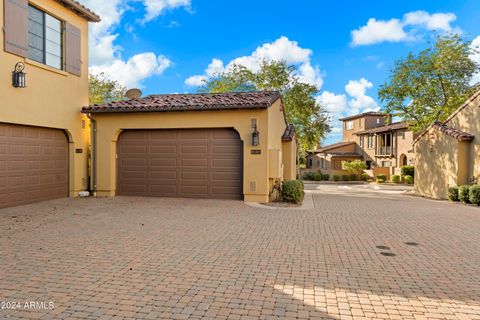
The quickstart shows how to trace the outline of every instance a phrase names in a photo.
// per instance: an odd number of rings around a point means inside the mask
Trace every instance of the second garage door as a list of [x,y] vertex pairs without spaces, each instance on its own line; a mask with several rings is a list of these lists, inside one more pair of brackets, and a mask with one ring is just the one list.
[[181,129],[169,130],[126,130],[120,135],[117,148],[118,156],[117,194],[122,195],[209,198],[241,199],[243,195],[242,188],[243,164],[243,145],[237,132],[232,129]]

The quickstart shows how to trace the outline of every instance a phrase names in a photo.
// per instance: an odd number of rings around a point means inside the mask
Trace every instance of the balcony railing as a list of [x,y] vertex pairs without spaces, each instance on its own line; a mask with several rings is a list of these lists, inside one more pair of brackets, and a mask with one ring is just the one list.
[[393,147],[389,146],[383,146],[385,147],[381,147],[377,148],[376,156],[377,155],[383,156],[388,155],[392,155],[394,152]]

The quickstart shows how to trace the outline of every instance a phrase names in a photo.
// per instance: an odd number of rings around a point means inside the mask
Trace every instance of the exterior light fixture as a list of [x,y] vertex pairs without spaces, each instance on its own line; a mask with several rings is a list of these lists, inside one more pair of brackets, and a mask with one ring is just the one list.
[[24,63],[20,62],[17,62],[15,66],[14,71],[12,71],[12,85],[17,88],[25,88],[26,86],[26,75],[27,74],[22,71],[26,68],[25,67]]
[[255,124],[254,130],[252,134],[252,146],[258,146],[259,144],[259,133]]

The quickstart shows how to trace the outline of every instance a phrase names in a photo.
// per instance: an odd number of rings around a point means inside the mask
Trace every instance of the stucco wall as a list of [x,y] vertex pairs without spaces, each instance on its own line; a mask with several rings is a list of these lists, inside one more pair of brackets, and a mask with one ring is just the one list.
[[468,156],[468,174],[470,178],[474,176],[479,184],[480,182],[480,95],[474,98],[468,105],[457,114],[446,124],[450,126],[471,134],[475,136],[474,140],[469,143]]
[[[270,109],[254,110],[234,110],[222,111],[137,113],[97,114],[93,115],[97,122],[97,194],[101,196],[114,196],[116,189],[116,143],[119,135],[123,129],[153,129],[186,128],[233,128],[238,132],[243,142],[244,150],[243,188],[245,201],[260,202],[269,202],[269,150],[282,150],[280,127],[284,125],[283,113],[279,113],[279,105],[273,105]],[[257,119],[257,129],[260,135],[260,145],[255,147],[251,146],[251,118]],[[251,154],[252,149],[261,150],[261,154]],[[256,191],[250,188],[252,183],[256,183]],[[279,127],[276,122],[283,123]],[[269,123],[272,127],[269,131]],[[269,112],[271,112],[269,122]]]
[[416,165],[415,174],[415,192],[423,196],[441,199],[446,199],[448,194],[448,187],[457,185],[458,177],[458,169],[459,142],[454,138],[432,129],[419,140],[415,145],[415,161]]
[[480,95],[476,95],[468,101],[466,106],[459,111],[451,115],[450,119],[445,123],[449,126],[476,136],[473,141],[464,141],[460,142],[456,139],[431,128],[419,139],[415,145],[415,151],[416,155],[415,160],[416,167],[415,174],[415,189],[418,194],[429,197],[435,198],[446,199],[449,186],[460,185],[470,183],[472,178],[476,178],[478,184],[480,181]]
[[[31,3],[62,20],[67,21],[81,30],[81,55],[83,63],[81,69],[82,76],[79,77],[3,51],[4,35],[0,32],[0,41],[2,48],[0,52],[0,67],[3,71],[0,75],[2,86],[0,93],[1,106],[0,111],[0,122],[56,128],[65,130],[70,140],[70,195],[75,196],[79,191],[87,189],[87,161],[89,134],[88,119],[80,113],[81,107],[88,104],[88,22],[53,0],[30,0]],[[26,88],[16,88],[12,86],[11,72],[17,62],[25,62]],[[3,26],[3,12],[4,1],[0,1],[0,25]],[[82,148],[83,153],[75,153],[75,148]],[[82,128],[82,120],[85,120],[85,128]]]

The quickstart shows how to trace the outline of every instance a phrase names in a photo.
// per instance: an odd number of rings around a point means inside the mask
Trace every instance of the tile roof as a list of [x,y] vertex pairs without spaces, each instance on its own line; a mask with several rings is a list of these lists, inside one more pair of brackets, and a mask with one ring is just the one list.
[[285,131],[282,136],[282,141],[292,141],[294,137],[295,133],[295,128],[293,124],[289,124],[285,130]]
[[371,112],[364,112],[364,113],[351,116],[339,119],[341,121],[351,120],[365,116],[388,116],[388,114],[381,112],[369,111]]
[[362,158],[364,157],[360,154],[353,152],[332,152],[330,153],[329,153],[333,158],[338,157],[351,157]]
[[265,109],[269,107],[280,98],[279,92],[232,92],[230,93],[187,94],[175,94],[153,95],[142,98],[118,101],[100,105],[94,105],[82,108],[82,113],[117,113],[140,112],[158,112],[181,111],[198,111],[221,110],[248,109]]
[[446,124],[437,121],[437,122],[434,123],[432,127],[442,132],[443,133],[455,138],[460,141],[470,141],[474,139],[474,135],[454,128],[446,125]]
[[438,121],[435,122],[426,129],[420,134],[416,138],[413,142],[413,146],[414,145],[433,128],[435,128],[440,131],[450,135],[454,137],[459,136],[461,139],[466,137],[468,139],[460,140],[461,141],[470,141],[474,139],[474,136],[469,133],[461,131],[452,127],[449,127],[448,124],[457,114],[465,108],[472,103],[478,98],[480,97],[480,90],[478,90],[463,104],[456,110],[442,123]]
[[386,132],[396,130],[408,129],[408,124],[405,122],[396,122],[398,123],[393,123],[389,125],[382,126],[374,128],[359,132],[355,133],[357,135],[361,135],[375,133]]
[[75,0],[55,0],[67,8],[73,11],[79,15],[86,18],[88,21],[93,22],[100,22],[101,18],[95,13],[77,1]]
[[355,142],[339,142],[341,143],[337,143],[333,144],[318,148],[318,149],[313,152],[316,153],[324,153],[327,151],[335,149],[341,147],[346,146],[351,144],[355,144]]

